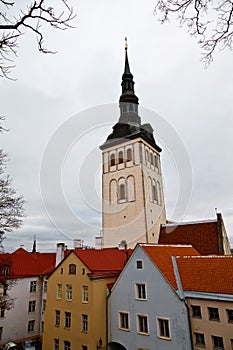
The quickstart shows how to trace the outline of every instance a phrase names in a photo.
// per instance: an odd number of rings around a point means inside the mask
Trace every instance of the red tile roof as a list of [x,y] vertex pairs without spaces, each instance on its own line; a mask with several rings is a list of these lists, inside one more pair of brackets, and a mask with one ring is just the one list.
[[167,279],[174,288],[177,289],[176,280],[175,278],[173,265],[171,257],[173,256],[200,255],[192,246],[188,245],[171,245],[139,244],[145,251]]
[[187,291],[204,292],[210,293],[233,294],[233,256],[209,256],[207,257],[202,256],[198,257],[177,257],[176,259],[182,283],[183,290]]
[[105,248],[100,250],[92,249],[75,249],[74,252],[80,259],[88,268],[92,273],[97,274],[108,274],[112,272],[120,273],[128,259],[132,251],[133,250],[120,250],[117,248]]
[[[29,252],[22,248],[20,248],[12,253],[6,253],[0,254],[0,278],[22,278],[32,276],[45,275],[53,270],[55,266],[56,257],[56,253],[33,253]],[[3,268],[9,266],[9,275],[3,277]]]
[[190,244],[202,255],[217,254],[221,254],[219,244],[219,235],[217,227],[217,219],[212,221],[201,222],[183,223],[178,225],[176,224],[163,225],[160,231],[159,244]]

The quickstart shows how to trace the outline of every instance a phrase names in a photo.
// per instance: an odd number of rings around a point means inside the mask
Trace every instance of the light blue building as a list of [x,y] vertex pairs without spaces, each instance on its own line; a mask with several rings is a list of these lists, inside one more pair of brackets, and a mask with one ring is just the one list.
[[190,246],[174,245],[168,245],[138,244],[132,254],[123,270],[112,288],[107,300],[108,310],[108,350],[121,350],[187,350],[192,349],[189,323],[188,310],[179,288],[179,283],[176,277],[172,261],[172,256],[199,255],[195,249]]

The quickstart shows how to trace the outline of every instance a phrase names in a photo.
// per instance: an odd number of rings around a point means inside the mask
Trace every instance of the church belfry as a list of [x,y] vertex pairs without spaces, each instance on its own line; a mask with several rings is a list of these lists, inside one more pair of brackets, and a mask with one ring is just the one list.
[[160,161],[160,155],[161,149],[156,143],[153,134],[153,130],[150,124],[141,124],[141,119],[138,113],[138,98],[135,94],[133,77],[129,66],[127,42],[126,41],[125,52],[125,63],[124,72],[122,76],[122,93],[119,100],[120,114],[119,121],[113,126],[113,130],[105,142],[100,148],[102,151],[103,167],[102,180],[102,220],[103,242],[105,247],[111,247],[126,243],[128,247],[134,247],[138,242],[153,243],[157,243],[161,224],[166,224],[166,219]]

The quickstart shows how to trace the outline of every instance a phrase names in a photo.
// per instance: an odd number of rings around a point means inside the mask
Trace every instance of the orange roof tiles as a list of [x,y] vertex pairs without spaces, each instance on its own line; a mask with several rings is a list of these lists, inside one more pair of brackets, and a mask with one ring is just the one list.
[[[12,253],[0,254],[0,278],[20,278],[32,276],[45,275],[53,270],[55,266],[56,257],[56,253],[33,253],[29,252],[22,248],[20,248]],[[9,267],[9,275],[3,277],[3,271],[4,267]]]
[[182,282],[183,290],[187,291],[202,292],[210,293],[233,294],[233,256],[210,256],[206,257],[202,256],[198,257],[177,257],[176,259],[178,268]]
[[92,273],[97,274],[107,274],[113,272],[120,273],[128,259],[132,251],[133,250],[120,250],[117,248],[105,248],[100,250],[92,249],[75,249],[74,252],[80,259],[88,268]]
[[145,251],[160,270],[174,288],[177,289],[177,286],[174,271],[173,265],[171,257],[179,255],[179,256],[186,255],[200,255],[192,246],[188,245],[169,245],[139,244]]
[[159,244],[190,244],[202,255],[216,254],[220,254],[219,239],[219,235],[217,225],[217,220],[212,221],[184,223],[178,225],[174,224],[165,225],[161,227],[159,240]]

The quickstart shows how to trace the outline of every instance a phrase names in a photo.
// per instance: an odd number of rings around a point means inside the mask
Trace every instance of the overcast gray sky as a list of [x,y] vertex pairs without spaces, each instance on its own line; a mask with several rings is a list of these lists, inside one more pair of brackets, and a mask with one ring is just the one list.
[[[134,76],[135,90],[141,106],[154,112],[154,116],[142,109],[142,122],[151,122],[155,132],[155,138],[164,151],[161,156],[167,216],[172,218],[180,189],[184,184],[180,183],[180,174],[182,170],[182,161],[177,165],[176,139],[184,143],[180,158],[184,157],[184,173],[187,168],[187,154],[193,172],[187,183],[192,189],[192,196],[189,205],[186,197],[185,209],[178,219],[194,220],[215,218],[215,208],[222,213],[230,240],[233,244],[233,166],[232,162],[233,138],[233,116],[232,95],[233,90],[232,51],[216,52],[214,61],[207,70],[200,61],[201,53],[196,41],[175,23],[161,25],[153,14],[154,1],[124,0],[114,1],[101,0],[97,2],[85,0],[71,1],[77,14],[76,29],[64,31],[46,30],[46,46],[59,52],[55,55],[43,55],[37,52],[34,36],[28,32],[20,40],[16,67],[11,74],[17,81],[0,79],[0,92],[1,96],[0,115],[6,115],[6,125],[11,132],[3,134],[1,146],[11,155],[8,170],[14,181],[14,185],[27,201],[24,225],[20,230],[8,235],[4,243],[6,250],[13,250],[23,244],[27,249],[31,249],[34,234],[36,235],[38,249],[42,251],[54,249],[56,243],[62,241],[71,246],[73,238],[81,238],[88,244],[92,244],[101,227],[101,154],[98,148],[105,140],[119,116],[117,105],[121,91],[120,83],[124,65],[124,37],[128,37],[130,67]],[[63,196],[59,197],[54,179],[58,171]],[[40,177],[42,163],[42,194],[46,192],[45,205],[42,200]],[[56,158],[60,167],[56,168],[53,163]],[[43,182],[47,175],[48,183]]]

